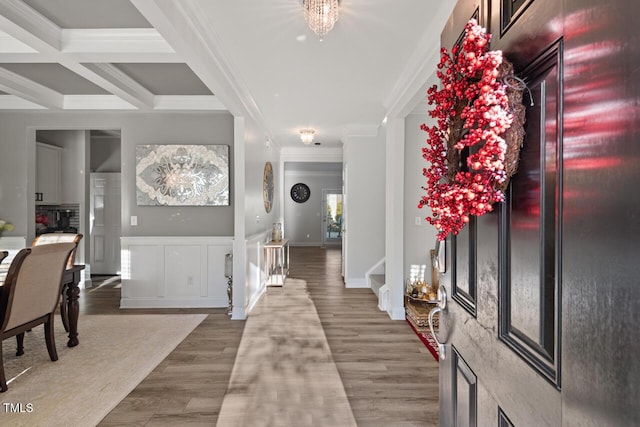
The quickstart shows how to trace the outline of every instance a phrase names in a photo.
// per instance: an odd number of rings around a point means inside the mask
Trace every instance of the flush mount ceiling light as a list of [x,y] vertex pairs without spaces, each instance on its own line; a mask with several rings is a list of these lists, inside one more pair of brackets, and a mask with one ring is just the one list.
[[300,130],[300,137],[302,141],[305,145],[310,145],[313,140],[315,132],[315,130],[311,129],[304,129]]
[[304,14],[305,20],[312,31],[318,35],[322,42],[324,36],[331,30],[338,19],[339,15],[338,8],[339,4],[339,0],[303,0]]

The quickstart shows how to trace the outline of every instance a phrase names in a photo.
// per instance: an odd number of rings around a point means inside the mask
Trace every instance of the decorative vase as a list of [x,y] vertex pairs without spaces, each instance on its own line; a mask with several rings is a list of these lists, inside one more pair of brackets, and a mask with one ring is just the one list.
[[278,242],[282,240],[282,224],[280,223],[275,223],[273,224],[272,235],[272,240],[276,242]]

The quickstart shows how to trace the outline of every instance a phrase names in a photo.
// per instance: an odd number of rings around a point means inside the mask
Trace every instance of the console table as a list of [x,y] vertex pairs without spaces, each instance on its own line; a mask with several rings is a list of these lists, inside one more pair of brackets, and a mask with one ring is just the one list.
[[283,286],[289,271],[289,242],[287,238],[280,241],[270,241],[264,245],[264,269],[266,286]]

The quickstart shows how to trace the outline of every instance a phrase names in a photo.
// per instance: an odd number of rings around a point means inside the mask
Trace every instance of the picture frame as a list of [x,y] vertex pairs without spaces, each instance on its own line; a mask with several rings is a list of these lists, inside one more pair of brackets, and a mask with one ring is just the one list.
[[229,145],[185,145],[175,144],[173,145],[136,145],[136,201],[138,206],[230,206],[229,191]]

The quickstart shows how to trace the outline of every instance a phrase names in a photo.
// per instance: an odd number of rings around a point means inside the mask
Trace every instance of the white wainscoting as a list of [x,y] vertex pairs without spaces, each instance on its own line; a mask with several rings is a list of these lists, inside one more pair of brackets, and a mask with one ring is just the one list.
[[225,254],[233,251],[233,237],[182,237],[146,237],[121,237],[122,294],[120,308],[177,308],[200,307],[228,307],[227,280],[224,274]]
[[246,239],[247,261],[247,267],[246,276],[247,280],[246,293],[246,312],[250,313],[254,306],[265,291],[264,262],[264,243],[268,240],[269,234],[265,231],[250,236]]

